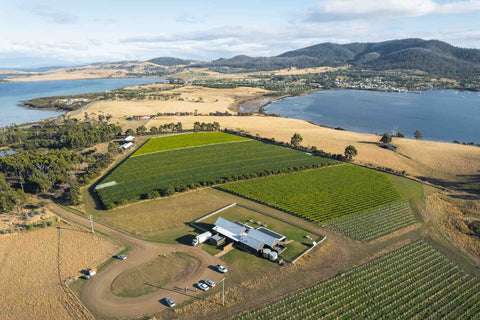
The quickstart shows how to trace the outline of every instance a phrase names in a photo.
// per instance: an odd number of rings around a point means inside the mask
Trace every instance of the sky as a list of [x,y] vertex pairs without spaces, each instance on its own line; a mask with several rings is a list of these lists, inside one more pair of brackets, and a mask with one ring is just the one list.
[[373,42],[404,38],[440,39],[456,46],[480,49],[480,0],[305,0],[301,1],[269,0],[216,1],[184,0],[171,1],[155,0],[84,0],[80,1],[60,0],[1,0],[0,5],[0,68],[79,65],[94,62],[129,60],[145,60],[162,56],[171,56],[199,60],[210,60],[244,54],[255,56],[266,56],[277,55],[283,52],[323,42],[347,43],[352,42]]

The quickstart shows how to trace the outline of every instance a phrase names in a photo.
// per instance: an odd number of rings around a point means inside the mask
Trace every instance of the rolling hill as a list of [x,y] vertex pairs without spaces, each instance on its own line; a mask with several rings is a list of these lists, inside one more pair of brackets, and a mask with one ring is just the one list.
[[404,39],[373,43],[352,43],[346,44],[324,43],[291,51],[272,57],[260,57],[238,56],[228,59],[219,59],[208,63],[198,64],[196,66],[211,67],[224,67],[254,71],[267,71],[291,67],[304,68],[310,67],[351,65],[355,67],[368,68],[379,70],[404,69],[414,69],[444,75],[478,74],[480,70],[480,50],[474,49],[459,48],[438,40],[408,39]]

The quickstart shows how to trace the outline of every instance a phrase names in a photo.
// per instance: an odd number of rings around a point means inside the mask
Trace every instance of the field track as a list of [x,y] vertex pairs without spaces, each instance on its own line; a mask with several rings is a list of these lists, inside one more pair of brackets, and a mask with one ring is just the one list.
[[[196,295],[192,288],[193,283],[203,279],[210,279],[217,282],[223,277],[207,267],[211,265],[220,264],[221,260],[210,255],[201,249],[188,246],[147,242],[122,233],[95,222],[95,229],[107,235],[117,239],[131,246],[131,250],[127,251],[128,259],[124,261],[116,260],[109,264],[90,280],[82,292],[80,298],[87,308],[95,314],[110,318],[117,318],[121,317],[132,318],[141,316],[145,314],[159,312],[167,308],[158,300],[168,297],[179,303]],[[172,283],[149,294],[136,298],[124,298],[116,296],[111,292],[111,284],[121,273],[150,261],[159,255],[171,253],[172,252],[184,252],[196,258],[198,263],[194,271],[182,279]],[[50,208],[57,214],[66,219],[87,227],[91,226],[89,220],[62,208],[53,203]],[[183,292],[186,286],[190,289],[187,293]]]

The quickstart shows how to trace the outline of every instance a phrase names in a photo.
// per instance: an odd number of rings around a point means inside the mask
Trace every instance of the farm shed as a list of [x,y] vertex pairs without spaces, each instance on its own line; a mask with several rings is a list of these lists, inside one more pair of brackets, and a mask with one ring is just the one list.
[[280,234],[263,227],[256,229],[239,222],[233,222],[223,218],[219,217],[215,223],[215,225],[211,230],[234,242],[240,248],[257,253],[264,249],[266,247],[276,251],[279,251],[285,249],[282,245],[286,242],[286,237]]
[[129,143],[126,143],[120,146],[119,149],[122,149],[127,150],[133,146],[133,143],[131,142],[127,142]]
[[128,136],[123,140],[126,142],[133,142],[135,138],[135,137],[130,135]]

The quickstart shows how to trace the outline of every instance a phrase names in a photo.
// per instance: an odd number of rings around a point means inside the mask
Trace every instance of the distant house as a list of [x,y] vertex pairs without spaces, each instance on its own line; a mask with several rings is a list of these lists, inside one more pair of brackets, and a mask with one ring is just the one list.
[[123,140],[126,142],[133,142],[135,138],[135,137],[130,135],[128,136]]
[[150,115],[144,115],[139,118],[141,120],[146,120],[151,118]]
[[263,227],[258,228],[256,229],[245,224],[236,221],[234,222],[228,220],[221,217],[219,217],[215,223],[215,225],[212,229],[212,233],[215,233],[232,241],[240,248],[257,253],[267,248],[279,252],[284,250],[283,244],[285,243],[287,237]]

